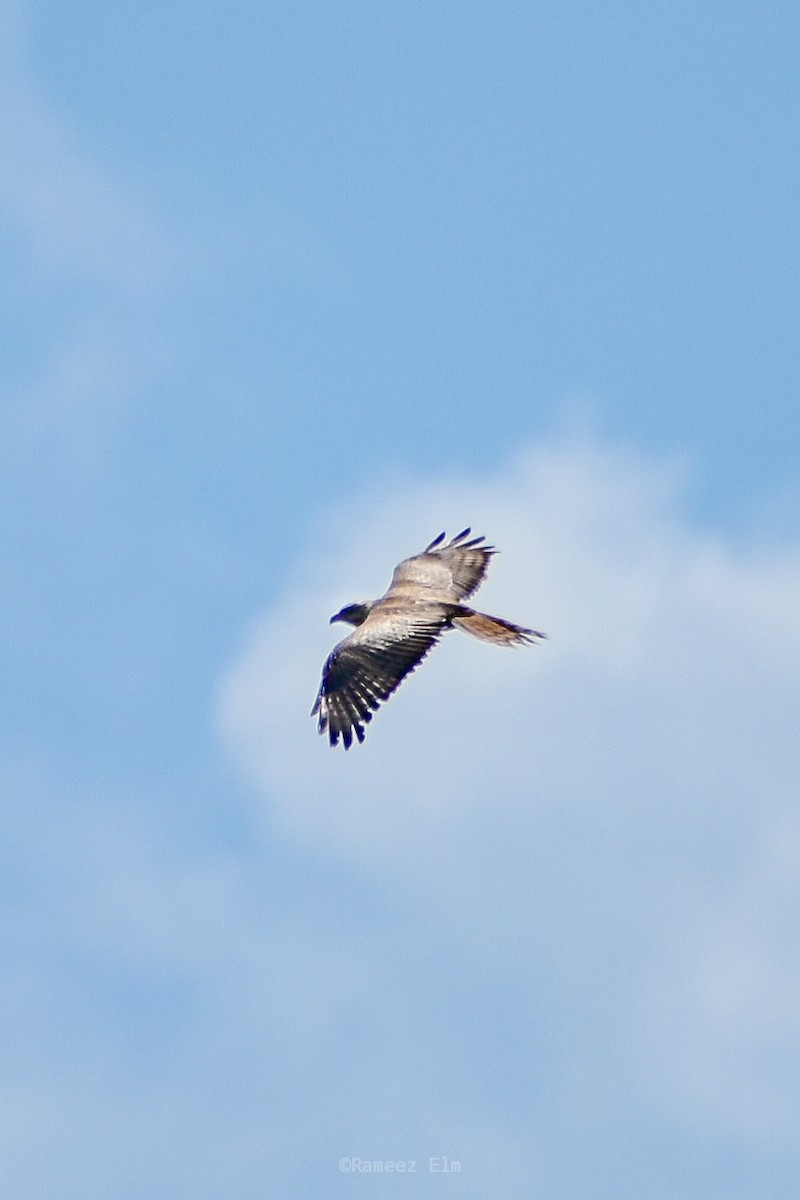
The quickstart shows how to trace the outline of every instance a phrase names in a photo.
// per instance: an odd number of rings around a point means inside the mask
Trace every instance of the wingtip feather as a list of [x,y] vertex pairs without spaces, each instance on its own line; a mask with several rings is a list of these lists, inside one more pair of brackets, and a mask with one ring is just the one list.
[[427,553],[434,549],[443,542],[446,535],[446,531],[443,531],[426,547],[423,553]]

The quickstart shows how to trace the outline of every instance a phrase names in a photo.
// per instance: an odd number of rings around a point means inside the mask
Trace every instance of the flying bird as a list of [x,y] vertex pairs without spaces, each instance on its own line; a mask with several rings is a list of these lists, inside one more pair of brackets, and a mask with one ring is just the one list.
[[422,552],[401,562],[395,569],[388,591],[376,601],[350,604],[331,617],[330,623],[342,621],[356,628],[334,648],[324,664],[320,688],[311,715],[318,715],[318,732],[328,734],[332,747],[342,739],[345,749],[350,749],[354,736],[363,743],[366,725],[382,702],[388,699],[406,676],[414,670],[446,630],[455,627],[482,640],[505,646],[533,643],[547,635],[500,618],[483,614],[461,603],[478,589],[485,577],[496,548],[485,545],[483,536],[467,540],[472,530],[468,527],[444,545],[446,533],[441,533]]

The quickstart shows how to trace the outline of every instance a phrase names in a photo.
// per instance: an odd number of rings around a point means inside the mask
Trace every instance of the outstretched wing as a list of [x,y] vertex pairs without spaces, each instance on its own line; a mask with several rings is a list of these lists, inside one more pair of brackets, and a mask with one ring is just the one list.
[[494,547],[481,545],[484,541],[483,536],[466,541],[471,531],[468,527],[444,546],[445,533],[440,534],[423,552],[400,563],[395,569],[387,596],[393,598],[407,595],[411,600],[430,599],[453,603],[469,597],[478,589],[486,574],[491,558],[496,551]]
[[382,701],[387,700],[403,680],[422,660],[438,639],[447,621],[446,612],[431,605],[430,611],[407,614],[403,612],[385,613],[377,609],[346,638],[336,646],[324,664],[320,689],[311,715],[319,713],[319,733],[328,732],[331,745],[336,745],[341,735],[345,749],[350,748],[354,734],[361,743],[365,736],[364,725],[369,722]]

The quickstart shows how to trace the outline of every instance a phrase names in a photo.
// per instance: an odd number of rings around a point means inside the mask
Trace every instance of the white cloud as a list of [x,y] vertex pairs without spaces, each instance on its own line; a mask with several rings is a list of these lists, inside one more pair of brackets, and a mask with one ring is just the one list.
[[[800,761],[796,729],[800,663],[800,551],[733,550],[719,537],[696,531],[682,512],[686,470],[585,440],[527,450],[493,477],[379,481],[324,516],[281,601],[253,625],[220,691],[219,717],[225,740],[253,790],[264,824],[318,854],[333,855],[430,907],[489,973],[531,995],[531,1004],[576,1006],[587,1028],[600,1029],[577,1073],[575,1059],[559,1064],[563,1105],[591,1120],[612,1077],[619,1105],[651,1104],[664,1120],[739,1131],[759,1113],[760,1137],[786,1138],[791,1130],[782,1115],[797,1085],[777,1064],[790,1050],[800,968],[800,947],[791,933],[778,934],[783,905],[793,906],[793,870],[780,869],[763,847],[796,800]],[[344,754],[317,737],[308,714],[322,661],[332,641],[325,618],[343,601],[383,591],[394,563],[445,527],[453,531],[469,522],[501,547],[478,606],[548,631],[544,646],[504,653],[451,633],[370,725],[365,745]],[[789,819],[791,845],[799,827]]]
[[[325,515],[325,528],[342,532],[317,538],[281,603],[252,629],[224,686],[220,712],[226,735],[249,777],[260,786],[273,816],[315,842],[333,841],[355,855],[380,860],[385,846],[395,852],[399,824],[411,840],[442,819],[462,826],[465,810],[495,807],[496,795],[482,795],[481,784],[501,777],[512,793],[536,791],[542,802],[592,809],[612,778],[621,790],[614,803],[653,804],[641,788],[667,789],[684,808],[711,782],[729,787],[746,802],[755,786],[771,791],[796,768],[790,735],[794,674],[800,653],[800,622],[794,600],[800,576],[799,555],[735,557],[717,540],[694,533],[680,518],[680,471],[602,448],[579,444],[529,452],[495,480],[410,481],[381,496],[378,486]],[[468,518],[503,550],[477,600],[481,607],[545,629],[550,640],[539,648],[502,652],[451,633],[369,726],[367,745],[345,754],[312,737],[308,715],[322,661],[335,638],[325,619],[342,601],[383,591],[396,557],[414,550],[441,526],[460,527]],[[757,754],[771,744],[785,754],[771,757],[772,779]],[[393,803],[374,803],[388,788]]]

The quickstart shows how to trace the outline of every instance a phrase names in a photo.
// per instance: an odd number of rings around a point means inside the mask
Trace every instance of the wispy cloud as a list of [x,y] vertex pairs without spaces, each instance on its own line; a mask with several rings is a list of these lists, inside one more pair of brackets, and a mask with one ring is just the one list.
[[18,14],[7,21],[0,39],[0,215],[11,250],[4,286],[13,298],[10,309],[26,315],[25,339],[36,349],[6,356],[3,446],[18,469],[22,452],[62,446],[82,464],[100,448],[133,394],[161,363],[165,351],[161,314],[164,296],[188,261],[185,249],[165,228],[134,180],[122,178],[85,149],[76,124],[47,101],[26,64],[24,25]]
[[92,279],[107,286],[134,292],[150,288],[162,278],[170,258],[170,247],[147,212],[146,199],[127,181],[103,166],[82,146],[79,132],[66,116],[57,112],[37,88],[25,61],[24,30],[20,19],[5,22],[0,48],[0,207],[30,254],[32,268],[48,273],[61,272],[73,279]]
[[800,1057],[796,1044],[797,1013],[800,1006],[800,939],[794,918],[800,899],[800,823],[796,814],[795,789],[777,788],[776,793],[760,799],[758,815],[751,813],[752,836],[739,870],[699,904],[690,927],[684,921],[678,928],[642,1007],[642,1024],[647,1045],[656,1048],[658,1100],[714,1137],[722,1130],[734,1130],[742,1145],[770,1149],[793,1143],[797,1132],[791,1115],[796,1103]]

